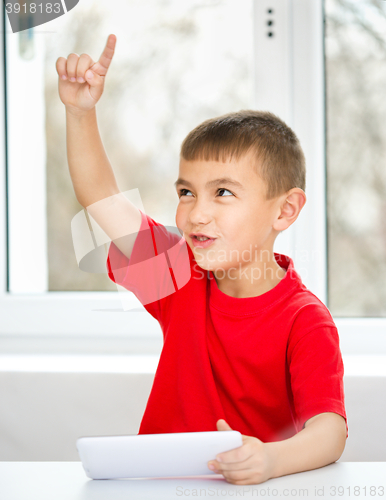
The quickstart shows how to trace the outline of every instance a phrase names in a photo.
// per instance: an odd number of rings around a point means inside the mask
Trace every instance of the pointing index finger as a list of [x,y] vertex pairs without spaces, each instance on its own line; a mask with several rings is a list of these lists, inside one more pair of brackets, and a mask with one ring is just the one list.
[[93,65],[92,69],[102,76],[105,76],[110,65],[113,57],[116,43],[116,37],[113,33],[108,37],[106,45],[99,59],[95,65]]

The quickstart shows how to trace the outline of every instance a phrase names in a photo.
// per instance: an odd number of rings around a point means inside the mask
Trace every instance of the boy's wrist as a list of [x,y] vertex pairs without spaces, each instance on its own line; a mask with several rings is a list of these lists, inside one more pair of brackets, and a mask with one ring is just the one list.
[[66,112],[66,116],[68,116],[78,118],[83,118],[96,115],[95,114],[95,107],[92,108],[88,110],[82,110],[78,108],[74,108],[70,106],[65,106]]
[[279,460],[280,444],[278,447],[278,442],[265,442],[264,445],[268,459],[269,467],[269,479],[279,477],[282,475],[279,469],[279,464],[280,466]]

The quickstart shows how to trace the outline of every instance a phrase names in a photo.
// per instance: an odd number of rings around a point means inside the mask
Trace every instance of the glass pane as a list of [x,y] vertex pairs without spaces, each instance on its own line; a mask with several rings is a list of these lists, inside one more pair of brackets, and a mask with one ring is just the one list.
[[149,0],[116,0],[108,2],[83,0],[72,11],[47,25],[55,32],[44,34],[46,51],[45,70],[45,96],[46,102],[49,286],[49,290],[116,290],[116,286],[105,275],[83,273],[77,266],[71,236],[70,223],[73,216],[82,209],[76,200],[67,166],[65,136],[65,111],[58,95],[55,62],[60,55],[66,57],[72,52],[89,54],[97,61],[110,32],[117,35],[117,44],[114,58],[106,78],[105,92],[97,106],[98,123],[104,145],[122,191],[138,188],[147,214],[166,225],[175,225],[175,214],[178,198],[173,185],[177,177],[180,145],[188,132],[205,119],[253,106],[253,66],[252,0],[241,2],[237,1]]
[[386,317],[386,216],[386,102],[385,98],[386,80],[386,2],[379,0],[326,0],[326,63],[327,85],[327,150],[328,214],[328,258],[329,308],[334,317]]

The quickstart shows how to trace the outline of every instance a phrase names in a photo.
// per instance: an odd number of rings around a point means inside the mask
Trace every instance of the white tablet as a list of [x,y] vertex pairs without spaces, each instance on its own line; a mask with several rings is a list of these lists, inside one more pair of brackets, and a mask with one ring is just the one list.
[[151,434],[120,436],[96,437],[82,437],[77,440],[76,444],[78,452],[87,476],[93,479],[115,479],[128,478],[190,476],[216,474],[207,467],[208,461],[215,459],[217,454],[242,446],[242,435],[237,430],[224,431]]

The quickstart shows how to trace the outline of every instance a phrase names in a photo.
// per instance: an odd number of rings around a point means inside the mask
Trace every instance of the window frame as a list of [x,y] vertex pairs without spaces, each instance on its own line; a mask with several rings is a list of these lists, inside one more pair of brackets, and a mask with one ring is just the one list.
[[[294,263],[306,286],[327,305],[326,136],[324,24],[324,1],[277,0],[274,5],[283,12],[292,7],[287,16],[277,19],[277,26],[283,28],[276,49],[278,54],[287,65],[283,64],[283,80],[278,83],[275,64],[264,70],[264,79],[258,68],[264,67],[267,52],[264,48],[268,40],[260,28],[264,10],[272,3],[265,0],[254,0],[254,27],[255,71],[254,76],[255,108],[272,110],[280,115],[296,132],[304,149],[307,161],[307,203],[294,225],[280,235],[275,245],[275,251],[293,256]],[[12,206],[16,199],[14,186],[10,186],[12,153],[9,148],[9,131],[6,118],[7,98],[5,79],[9,79],[6,64],[6,36],[18,36],[9,31],[9,23],[3,8],[0,89],[0,155],[2,159],[0,174],[0,316],[5,319],[0,328],[0,341],[4,348],[19,352],[63,351],[72,352],[105,352],[150,353],[159,352],[162,346],[162,332],[159,324],[143,307],[141,311],[123,311],[118,294],[110,292],[47,292],[46,230],[44,217],[40,217],[40,227],[36,230],[40,237],[39,258],[46,262],[40,277],[27,293],[12,293],[13,284],[8,277],[9,265],[13,265],[10,256],[9,247],[13,229],[21,231],[20,227],[14,229]],[[386,354],[386,318],[334,318],[339,331],[342,354]],[[40,171],[42,197],[36,213],[45,213],[45,184]],[[276,95],[281,94],[281,101],[270,105],[268,93],[275,89]],[[298,248],[314,259],[303,262],[297,255]],[[133,294],[126,294],[128,300],[137,301]],[[307,92],[302,92],[302,85],[307,87]],[[283,93],[282,81],[286,82]]]

